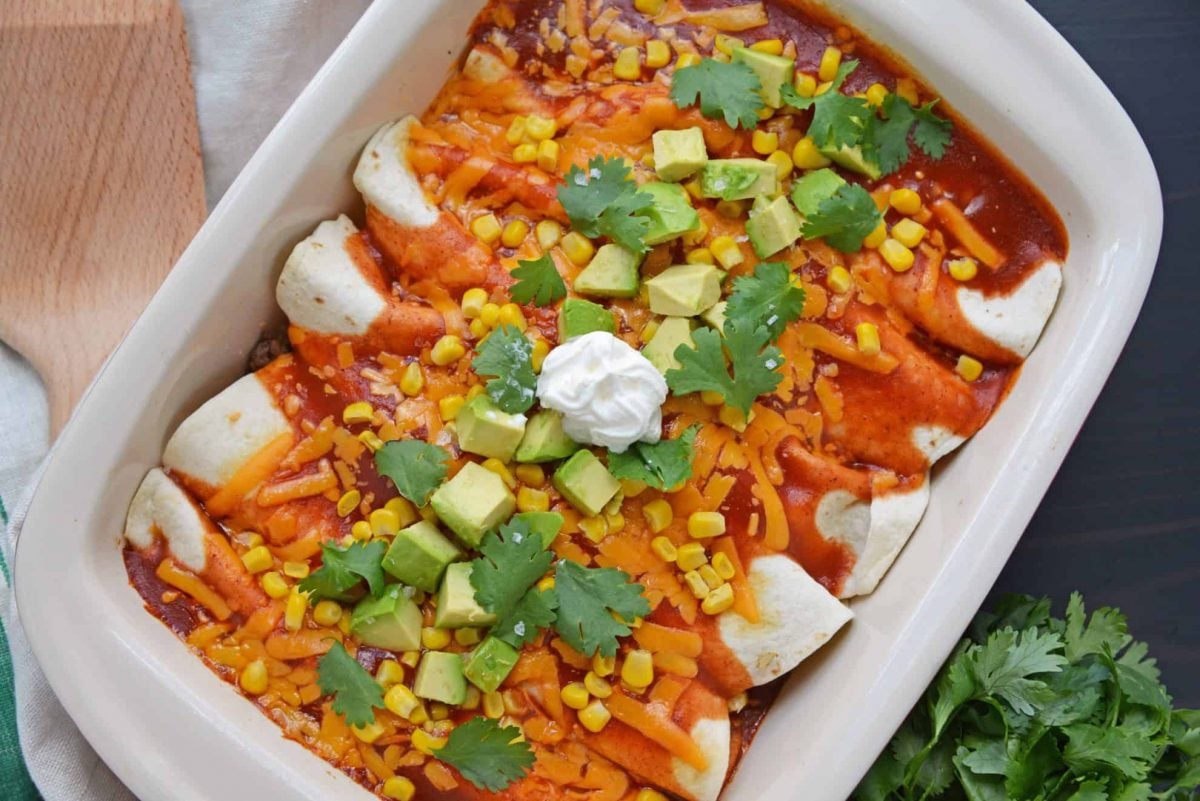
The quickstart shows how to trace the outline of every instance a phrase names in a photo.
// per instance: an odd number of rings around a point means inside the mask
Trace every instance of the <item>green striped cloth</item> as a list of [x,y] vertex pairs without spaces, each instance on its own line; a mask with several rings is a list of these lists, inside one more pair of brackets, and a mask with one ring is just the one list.
[[[32,801],[40,797],[27,771],[22,754],[17,730],[13,666],[6,633],[2,621],[0,621],[0,785],[5,791],[5,797],[11,801]],[[11,585],[11,577],[4,556],[0,552],[0,576],[6,593]],[[0,525],[7,527],[9,517],[3,500],[0,496]]]

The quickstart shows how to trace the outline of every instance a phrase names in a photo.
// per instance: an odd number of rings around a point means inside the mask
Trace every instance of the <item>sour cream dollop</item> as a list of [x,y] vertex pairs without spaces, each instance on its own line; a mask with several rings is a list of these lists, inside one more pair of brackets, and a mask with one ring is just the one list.
[[537,386],[537,395],[542,406],[563,413],[563,431],[576,442],[603,446],[614,452],[624,452],[634,441],[657,442],[661,435],[661,406],[666,399],[668,388],[663,376],[641,353],[610,333],[598,331],[575,337],[550,351],[543,363]]

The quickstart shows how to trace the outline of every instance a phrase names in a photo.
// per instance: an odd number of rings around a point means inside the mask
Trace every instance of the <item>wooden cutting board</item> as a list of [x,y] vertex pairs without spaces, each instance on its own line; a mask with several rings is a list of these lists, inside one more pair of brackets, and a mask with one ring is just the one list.
[[0,227],[0,338],[23,354],[42,375],[49,397],[52,436],[57,434],[92,377],[143,308],[205,217],[203,174],[183,18],[176,0],[4,0],[0,29]]

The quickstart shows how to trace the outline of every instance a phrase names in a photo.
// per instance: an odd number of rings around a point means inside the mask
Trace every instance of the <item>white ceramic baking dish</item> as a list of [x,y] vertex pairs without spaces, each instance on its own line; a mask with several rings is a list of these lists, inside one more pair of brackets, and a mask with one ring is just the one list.
[[[126,507],[141,477],[160,457],[166,436],[193,408],[237,377],[261,329],[280,320],[272,290],[285,253],[321,219],[362,208],[348,178],[360,148],[382,122],[425,108],[461,48],[479,0],[377,0],[253,157],[90,390],[59,440],[33,501],[17,551],[16,586],[20,612],[33,648],[62,703],[105,761],[144,801],[367,798],[341,773],[281,736],[276,726],[213,674],[150,614],[128,584],[118,545]],[[1038,184],[1067,222],[1071,246],[1060,304],[1014,390],[982,433],[936,471],[932,499],[920,528],[876,593],[853,603],[856,619],[833,643],[798,669],[769,716],[724,798],[844,800],[920,694],[988,591],[1047,488],[1130,332],[1151,276],[1161,234],[1161,194],[1149,155],[1124,111],[1077,54],[1028,5],[997,0],[841,0],[833,9],[900,54]]]

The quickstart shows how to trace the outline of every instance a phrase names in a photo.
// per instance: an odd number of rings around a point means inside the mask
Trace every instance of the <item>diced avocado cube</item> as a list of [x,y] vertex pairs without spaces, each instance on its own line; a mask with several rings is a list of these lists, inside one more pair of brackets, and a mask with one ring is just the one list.
[[452,478],[436,490],[431,497],[431,504],[439,519],[451,529],[463,543],[473,548],[478,546],[486,533],[492,530],[510,517],[515,509],[515,498],[499,476],[476,463],[470,461]]
[[351,632],[364,644],[393,651],[407,651],[418,650],[421,645],[420,635],[423,621],[419,608],[404,592],[404,586],[392,583],[379,598],[366,597],[356,605],[351,616]]
[[470,580],[473,565],[468,562],[458,562],[448,566],[437,594],[437,604],[434,625],[439,628],[449,629],[490,626],[496,622],[496,615],[485,610],[475,599],[475,589]]
[[747,234],[758,258],[766,258],[793,244],[801,235],[800,221],[788,200],[785,196],[780,196],[759,212],[750,216],[746,224]]
[[422,657],[418,666],[412,689],[413,693],[418,697],[455,706],[460,705],[466,700],[466,684],[463,661],[461,655],[445,651],[427,651]]
[[674,354],[680,345],[696,348],[691,336],[692,321],[685,317],[667,317],[660,324],[653,337],[642,349],[642,354],[664,375],[668,370],[680,368],[680,364]]
[[574,280],[573,287],[577,293],[599,297],[629,298],[637,295],[638,285],[638,271],[641,261],[641,257],[620,245],[611,243],[600,247],[589,264]]
[[448,565],[462,558],[463,552],[439,531],[433,523],[423,520],[397,532],[382,561],[383,569],[401,582],[428,592],[436,590],[441,576]]
[[843,145],[839,148],[831,145],[818,146],[818,151],[827,158],[846,169],[866,176],[875,181],[881,177],[882,171],[877,163],[866,158],[860,146]]
[[775,195],[778,187],[778,174],[775,165],[762,160],[750,158],[736,158],[734,159],[710,160],[700,174],[700,190],[704,197],[734,200],[751,198],[761,195]]
[[726,316],[725,313],[727,305],[727,301],[720,301],[705,311],[700,316],[701,320],[719,332],[722,332]]
[[696,316],[720,300],[722,272],[716,266],[705,264],[687,264],[672,266],[645,282],[648,292],[650,310],[657,314],[680,317]]
[[658,245],[676,238],[699,227],[700,223],[699,215],[691,205],[686,191],[681,185],[658,182],[650,182],[639,187],[639,192],[651,195],[654,199],[653,205],[638,214],[650,220],[650,226],[643,240],[649,245]]
[[532,531],[541,537],[543,543],[543,547],[548,548],[560,532],[565,521],[561,513],[553,511],[534,511],[519,513],[513,516],[512,521],[516,522],[521,521],[527,523]]
[[462,407],[455,419],[459,446],[462,451],[496,458],[506,462],[511,460],[524,435],[527,419],[524,414],[508,414],[497,407],[485,393],[473,398]]
[[835,194],[840,188],[846,184],[845,180],[833,170],[828,168],[824,168],[809,172],[794,181],[792,186],[791,197],[797,209],[803,216],[807,217],[817,212],[821,203]]
[[781,85],[793,83],[795,64],[794,60],[743,47],[734,47],[731,61],[743,63],[751,67],[758,76],[761,86],[760,93],[764,102],[768,107],[777,109],[783,106],[781,91]]
[[707,150],[701,127],[694,127],[682,130],[663,129],[655,132],[652,137],[655,170],[659,178],[664,181],[675,182],[685,179],[704,167],[708,160]]
[[600,460],[587,450],[581,450],[561,465],[555,473],[552,480],[555,487],[572,505],[589,517],[599,515],[604,507],[619,491],[620,485]]
[[615,333],[616,329],[612,313],[604,307],[590,301],[576,298],[566,298],[560,310],[558,330],[560,344],[573,337],[596,331]]
[[496,690],[512,670],[521,655],[516,649],[499,639],[489,636],[484,639],[470,654],[465,660],[463,671],[467,679],[483,692],[491,692]]
[[580,445],[569,438],[563,430],[561,412],[545,409],[534,414],[526,426],[524,435],[515,453],[515,460],[520,463],[538,463],[551,461],[568,457],[579,449]]

